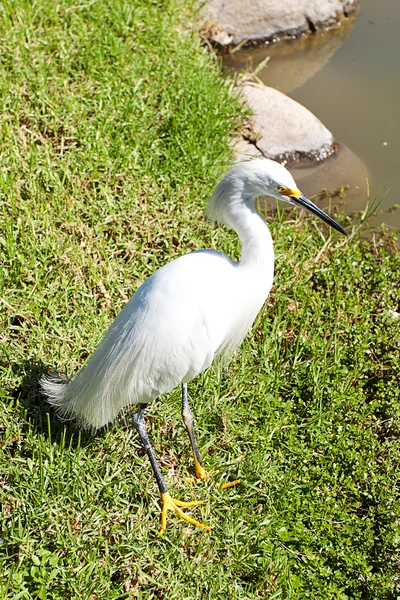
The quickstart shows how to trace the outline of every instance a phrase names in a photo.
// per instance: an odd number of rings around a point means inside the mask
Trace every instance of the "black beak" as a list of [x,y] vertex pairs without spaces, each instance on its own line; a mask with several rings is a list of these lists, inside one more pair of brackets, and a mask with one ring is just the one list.
[[344,229],[333,219],[319,208],[312,202],[303,195],[299,196],[301,197],[289,196],[292,202],[314,214],[320,218],[326,223],[336,230],[343,234],[347,236],[348,235]]

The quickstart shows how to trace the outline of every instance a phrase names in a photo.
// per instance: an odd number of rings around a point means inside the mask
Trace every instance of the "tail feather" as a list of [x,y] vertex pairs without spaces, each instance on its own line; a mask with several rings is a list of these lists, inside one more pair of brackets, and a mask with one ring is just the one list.
[[71,420],[77,418],[74,409],[74,403],[69,400],[68,389],[70,385],[70,382],[61,377],[58,373],[53,372],[42,376],[40,380],[40,387],[41,391],[47,398],[48,403],[55,408],[57,415],[63,420]]

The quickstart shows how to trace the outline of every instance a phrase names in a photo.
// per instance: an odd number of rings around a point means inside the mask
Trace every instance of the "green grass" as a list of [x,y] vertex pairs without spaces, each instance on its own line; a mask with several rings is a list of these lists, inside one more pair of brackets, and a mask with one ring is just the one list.
[[[205,200],[229,160],[228,141],[243,116],[231,89],[197,39],[194,9],[185,1],[103,0],[85,3],[16,0],[1,7],[1,76],[0,263],[1,342],[0,497],[2,505],[0,551],[0,598],[82,599],[167,598],[171,600],[220,599],[391,599],[400,596],[399,416],[400,323],[390,311],[399,311],[400,256],[388,234],[369,240],[332,238],[326,241],[319,223],[277,216],[271,223],[277,261],[275,288],[242,349],[226,371],[213,367],[189,385],[200,444],[212,480],[193,486],[185,480],[193,466],[189,443],[180,416],[179,389],[155,402],[149,412],[149,432],[171,493],[180,499],[207,499],[207,504],[191,512],[215,528],[209,535],[170,516],[165,536],[158,538],[159,502],[156,485],[132,425],[123,421],[95,436],[82,434],[51,415],[38,390],[38,376],[50,367],[73,373],[96,346],[105,329],[139,284],[155,269],[172,258],[196,248],[216,247],[238,257],[238,242],[233,233],[213,227],[203,219]],[[221,492],[214,483],[239,474],[241,485]]]

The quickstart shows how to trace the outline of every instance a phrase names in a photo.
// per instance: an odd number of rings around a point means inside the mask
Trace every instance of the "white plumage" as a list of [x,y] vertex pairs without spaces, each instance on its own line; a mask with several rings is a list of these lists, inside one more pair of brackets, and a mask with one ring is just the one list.
[[320,216],[331,225],[342,231],[336,223],[301,195],[290,173],[280,164],[264,159],[258,159],[234,166],[218,184],[210,200],[208,212],[209,217],[234,229],[239,236],[242,246],[241,262],[234,262],[225,255],[215,251],[198,251],[183,256],[165,265],[145,281],[113,322],[95,353],[72,381],[65,383],[50,375],[42,378],[42,389],[63,418],[76,418],[82,426],[98,429],[112,421],[125,406],[150,402],[158,396],[171,390],[179,384],[188,382],[211,364],[216,355],[222,354],[228,359],[240,345],[266,299],[272,286],[274,263],[273,245],[268,227],[254,207],[254,199],[261,194],[302,205]]

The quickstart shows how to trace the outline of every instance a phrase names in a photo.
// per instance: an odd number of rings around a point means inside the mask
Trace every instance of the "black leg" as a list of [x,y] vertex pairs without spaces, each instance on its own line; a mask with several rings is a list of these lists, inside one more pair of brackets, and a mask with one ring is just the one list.
[[194,420],[192,411],[189,404],[188,397],[187,384],[183,382],[182,387],[182,417],[189,436],[193,451],[195,466],[195,471],[197,479],[206,479],[206,473],[202,463],[196,439],[194,428]]
[[159,488],[160,494],[165,494],[167,490],[166,486],[157,462],[152,448],[147,433],[145,425],[144,412],[148,404],[140,404],[140,406],[133,418],[136,429],[141,439],[144,448],[150,461],[157,483]]
[[139,408],[133,417],[134,423],[151,464],[157,483],[160,492],[162,503],[162,510],[160,534],[165,532],[166,524],[167,511],[172,510],[178,514],[183,519],[196,526],[210,531],[210,527],[199,522],[186,515],[181,509],[182,508],[194,506],[205,503],[202,501],[184,502],[172,499],[167,489],[165,483],[158,465],[146,431],[144,414],[147,404],[140,404]]

